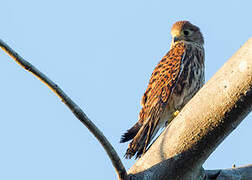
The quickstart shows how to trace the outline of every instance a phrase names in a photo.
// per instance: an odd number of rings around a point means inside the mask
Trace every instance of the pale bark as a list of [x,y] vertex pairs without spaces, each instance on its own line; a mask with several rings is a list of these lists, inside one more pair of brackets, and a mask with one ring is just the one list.
[[49,78],[20,56],[0,39],[0,47],[8,53],[17,63],[37,77],[49,87],[53,92],[57,94],[60,98],[71,110],[78,119],[90,130],[103,146],[111,160],[117,172],[119,179],[144,179],[148,180],[161,179],[169,179],[173,180],[178,179],[182,180],[201,179],[209,180],[214,179],[218,180],[223,179],[252,179],[252,170],[251,166],[224,170],[217,170],[205,171],[201,166],[209,156],[231,131],[235,129],[244,118],[252,110],[252,39],[250,39],[214,76],[193,98],[182,110],[179,114],[157,139],[145,154],[130,168],[127,175],[124,167],[115,150],[102,133],[88,118],[82,110],[53,82]]
[[144,179],[148,180],[157,179],[191,179],[204,179],[206,175],[202,165],[209,156],[215,149],[239,124],[252,109],[252,39],[251,37],[224,65],[203,87],[182,110],[179,114],[163,132],[144,155],[131,167],[128,173],[132,179]]

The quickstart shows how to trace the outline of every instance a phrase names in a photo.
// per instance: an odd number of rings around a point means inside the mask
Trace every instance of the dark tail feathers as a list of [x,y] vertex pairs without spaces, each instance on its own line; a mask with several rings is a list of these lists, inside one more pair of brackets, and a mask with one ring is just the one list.
[[137,122],[133,127],[128,130],[127,131],[127,132],[123,134],[121,138],[120,143],[123,143],[128,141],[134,138],[138,132],[142,125]]
[[145,142],[147,137],[148,129],[149,126],[145,124],[145,125],[141,127],[138,133],[130,143],[128,146],[128,148],[125,155],[123,156],[127,159],[131,159],[136,153],[136,159],[140,157],[145,151],[145,146],[146,142]]

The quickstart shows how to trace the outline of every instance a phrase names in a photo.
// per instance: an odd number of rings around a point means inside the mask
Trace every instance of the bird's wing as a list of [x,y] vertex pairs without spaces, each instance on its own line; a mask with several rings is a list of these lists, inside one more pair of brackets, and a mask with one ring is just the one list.
[[152,74],[146,91],[143,96],[141,101],[142,109],[139,115],[139,122],[142,126],[133,140],[130,144],[125,156],[131,158],[137,151],[137,157],[141,156],[141,154],[145,152],[148,145],[150,141],[155,134],[154,132],[157,126],[166,106],[170,96],[176,84],[178,78],[182,71],[182,62],[185,55],[185,43],[178,43],[165,55],[155,68]]
[[[155,68],[152,74],[147,88],[142,98],[141,103],[142,107],[146,107],[150,105],[154,102],[158,100],[162,100],[163,102],[167,101],[172,89],[174,86],[177,78],[181,71],[181,63],[183,60],[185,53],[185,46],[183,43],[179,43],[181,44],[178,44],[167,53],[158,64]],[[163,88],[167,89],[166,93],[162,91],[162,87]]]

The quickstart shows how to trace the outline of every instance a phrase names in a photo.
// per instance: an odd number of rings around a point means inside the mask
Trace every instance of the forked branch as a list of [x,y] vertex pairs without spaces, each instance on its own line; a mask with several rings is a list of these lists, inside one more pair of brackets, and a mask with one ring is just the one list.
[[[54,92],[58,95],[63,102],[69,107],[74,114],[94,135],[100,142],[108,154],[117,172],[119,179],[142,180],[179,179],[188,180],[197,179],[201,180],[222,178],[221,173],[228,173],[229,177],[239,179],[252,179],[251,166],[250,167],[227,170],[207,171],[203,170],[202,165],[209,156],[214,150],[239,124],[252,109],[252,37],[230,59],[204,86],[190,101],[157,139],[149,149],[130,169],[127,174],[121,161],[114,149],[98,128],[92,123],[81,109],[54,83],[46,76],[25,60],[0,39],[0,47],[9,54],[15,61],[42,81]],[[239,178],[237,174],[241,175]]]

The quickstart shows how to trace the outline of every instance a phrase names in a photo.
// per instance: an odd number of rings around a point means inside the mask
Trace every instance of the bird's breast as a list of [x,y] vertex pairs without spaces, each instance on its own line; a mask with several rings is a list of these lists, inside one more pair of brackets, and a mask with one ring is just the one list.
[[192,98],[203,85],[204,83],[204,51],[201,50],[196,47],[190,47],[190,48],[186,54],[183,61],[181,62],[182,67],[182,71],[180,75],[177,80],[177,82],[171,95],[169,108],[173,109],[174,111],[179,110]]

